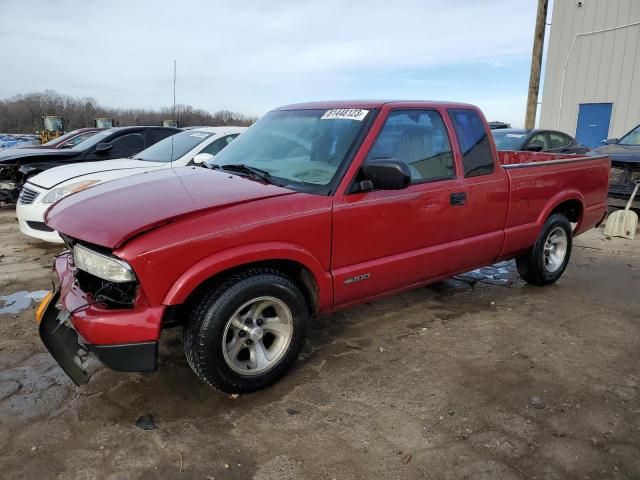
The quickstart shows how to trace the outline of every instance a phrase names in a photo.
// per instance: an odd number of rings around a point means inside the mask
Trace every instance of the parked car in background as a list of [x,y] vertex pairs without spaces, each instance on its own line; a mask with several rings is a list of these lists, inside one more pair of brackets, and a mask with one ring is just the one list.
[[161,329],[182,324],[184,349],[188,363],[203,382],[228,393],[251,392],[268,386],[284,375],[300,353],[310,318],[439,280],[495,262],[515,258],[519,274],[530,284],[545,285],[558,281],[569,261],[573,238],[600,223],[605,217],[609,158],[526,152],[497,152],[482,113],[472,105],[442,102],[355,102],[342,101],[291,105],[269,112],[204,167],[164,169],[110,181],[65,197],[48,209],[44,222],[63,237],[69,250],[55,258],[55,290],[47,295],[35,314],[42,341],[66,373],[79,385],[89,380],[84,357],[90,352],[116,371],[151,371],[156,369]]
[[527,151],[539,152],[562,153],[585,154],[591,149],[579,143],[572,137],[564,133],[552,130],[536,129],[520,129],[508,128],[502,129],[492,130],[492,134],[498,150]]
[[100,131],[91,137],[68,149],[52,148],[37,148],[11,149],[0,152],[0,202],[15,202],[23,185],[29,177],[53,167],[75,163],[106,160],[131,156],[167,137],[181,131],[175,128],[145,126],[119,127]]
[[38,140],[36,135],[26,134],[0,134],[0,150],[12,148],[20,148],[24,146],[33,146]]
[[504,129],[511,128],[511,124],[499,121],[490,121],[492,122],[488,122],[488,124],[491,130],[500,129]]
[[[609,207],[625,207],[633,190],[635,181],[640,181],[640,124],[619,139],[614,138],[606,140],[606,145],[595,149],[590,153],[594,155],[606,155],[610,157],[612,163],[611,167],[608,200]],[[640,196],[636,196],[636,198],[631,207],[640,210]]]
[[57,232],[45,225],[43,217],[46,211],[52,204],[70,194],[106,181],[160,169],[185,166],[209,161],[248,127],[226,126],[224,127],[200,127],[183,131],[162,140],[130,158],[66,165],[50,169],[30,178],[22,189],[16,208],[16,212],[21,232],[26,235],[46,241],[63,243]]
[[43,148],[64,149],[73,147],[92,136],[103,129],[101,128],[81,128],[69,132],[40,145],[33,145],[21,146],[17,148],[32,148],[41,149]]

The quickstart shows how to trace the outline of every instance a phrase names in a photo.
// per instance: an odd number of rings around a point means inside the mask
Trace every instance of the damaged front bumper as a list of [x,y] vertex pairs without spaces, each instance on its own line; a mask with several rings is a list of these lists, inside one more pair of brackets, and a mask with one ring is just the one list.
[[[73,279],[73,273],[69,264],[69,255],[63,255],[56,258],[54,284],[56,284],[53,294],[46,297],[38,310],[36,318],[39,323],[39,334],[44,345],[63,370],[76,385],[87,383],[91,376],[87,369],[87,360],[93,354],[106,366],[113,370],[121,372],[149,372],[157,370],[157,355],[158,343],[156,339],[143,339],[151,333],[137,334],[141,341],[121,343],[104,343],[95,341],[104,334],[105,320],[110,334],[105,339],[126,335],[136,321],[140,319],[140,313],[135,310],[109,310],[92,303],[92,299],[78,288]],[[145,313],[163,316],[161,311],[148,312],[150,306]],[[112,331],[118,324],[122,332]],[[145,320],[149,320],[149,315],[144,315]],[[86,339],[93,338],[94,342]]]
[[17,182],[1,181],[0,179],[0,203],[16,203],[18,199],[20,191],[20,186]]

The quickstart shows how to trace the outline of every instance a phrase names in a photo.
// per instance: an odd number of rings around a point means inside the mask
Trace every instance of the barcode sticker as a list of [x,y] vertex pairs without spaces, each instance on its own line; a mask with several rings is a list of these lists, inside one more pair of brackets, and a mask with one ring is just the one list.
[[322,120],[333,119],[346,119],[350,120],[361,121],[365,118],[368,113],[368,110],[358,109],[332,109],[326,111],[321,118]]

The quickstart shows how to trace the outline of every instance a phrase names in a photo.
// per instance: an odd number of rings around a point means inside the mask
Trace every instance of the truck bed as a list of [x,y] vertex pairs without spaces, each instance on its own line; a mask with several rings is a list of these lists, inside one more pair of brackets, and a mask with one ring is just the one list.
[[509,208],[505,225],[505,243],[501,256],[509,257],[530,247],[535,241],[542,223],[552,213],[550,209],[562,204],[569,208],[575,205],[576,217],[571,219],[574,224],[574,235],[578,235],[598,224],[603,220],[606,210],[610,160],[605,156],[584,156],[572,154],[560,154],[529,152],[498,151],[499,162],[507,173],[510,185]]

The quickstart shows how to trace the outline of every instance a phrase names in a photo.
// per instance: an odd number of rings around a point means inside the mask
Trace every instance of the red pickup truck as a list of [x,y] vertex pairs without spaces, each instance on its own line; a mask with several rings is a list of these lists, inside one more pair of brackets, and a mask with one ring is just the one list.
[[610,163],[608,158],[526,152],[497,152],[483,114],[473,105],[420,101],[310,102],[272,110],[206,165],[163,170],[107,182],[71,195],[49,208],[45,223],[60,232],[69,249],[55,259],[55,289],[41,304],[36,315],[43,343],[75,383],[89,381],[84,359],[92,353],[114,371],[155,371],[161,329],[182,324],[185,354],[192,369],[204,382],[225,392],[249,392],[266,387],[284,374],[300,352],[308,323],[312,317],[439,280],[491,263],[515,258],[519,274],[530,284],[547,285],[560,278],[569,260],[573,237],[599,224],[605,216]]

